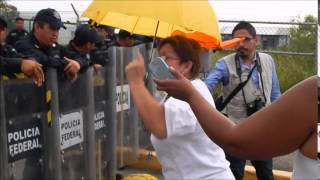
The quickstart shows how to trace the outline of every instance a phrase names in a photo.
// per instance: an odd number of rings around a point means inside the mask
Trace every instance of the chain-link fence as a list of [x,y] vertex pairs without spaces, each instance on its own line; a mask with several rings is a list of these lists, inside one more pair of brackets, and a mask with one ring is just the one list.
[[[298,82],[308,77],[316,74],[317,70],[317,25],[316,20],[311,17],[308,22],[303,23],[295,22],[266,22],[248,21],[255,27],[259,40],[258,51],[270,54],[274,59],[282,93]],[[224,40],[232,38],[232,30],[239,21],[231,21],[225,20],[220,22],[221,35]],[[232,48],[231,49],[218,51],[213,55],[212,61],[209,65],[208,69],[212,68],[216,61],[222,57],[233,52]]]

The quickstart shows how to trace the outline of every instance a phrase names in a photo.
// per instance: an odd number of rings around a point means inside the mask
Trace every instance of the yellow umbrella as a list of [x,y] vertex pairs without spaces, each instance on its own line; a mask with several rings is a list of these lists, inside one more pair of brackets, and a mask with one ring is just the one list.
[[221,48],[221,41],[220,32],[217,19],[214,11],[208,1],[203,0],[199,1],[183,0],[146,1],[142,0],[94,0],[82,15],[89,18],[100,24],[107,25],[126,30],[134,34],[139,34],[149,36],[154,36],[162,38],[167,37],[175,33],[187,35],[186,36],[196,40],[205,48]]

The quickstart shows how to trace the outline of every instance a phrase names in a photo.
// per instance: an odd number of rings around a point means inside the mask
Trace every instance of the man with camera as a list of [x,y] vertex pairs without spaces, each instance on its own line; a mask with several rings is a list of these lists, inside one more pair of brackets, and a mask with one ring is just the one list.
[[[236,53],[226,56],[219,60],[209,74],[205,82],[210,91],[213,91],[219,83],[222,83],[222,88],[221,95],[216,102],[217,109],[237,123],[264,107],[267,106],[281,95],[279,84],[276,73],[274,61],[270,55],[263,53],[257,53],[256,48],[258,41],[255,29],[250,23],[241,20],[235,27],[232,32],[233,38],[241,38],[243,39],[236,48]],[[255,167],[257,176],[259,180],[267,180],[274,179],[272,171],[272,159],[268,160],[251,160],[252,165]],[[226,153],[226,157],[230,162],[230,167],[237,180],[241,180],[243,177],[246,160],[236,157],[227,152]]]

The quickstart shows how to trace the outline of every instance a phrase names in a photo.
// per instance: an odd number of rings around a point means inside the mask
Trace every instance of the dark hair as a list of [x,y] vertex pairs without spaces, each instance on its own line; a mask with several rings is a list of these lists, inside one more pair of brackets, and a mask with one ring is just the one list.
[[5,18],[0,17],[0,31],[5,30],[3,29],[7,28],[7,22],[3,19]]
[[34,28],[36,24],[40,26],[40,28],[44,28],[45,24],[49,24],[48,23],[40,21],[34,21],[32,29],[32,32],[34,32]]
[[120,30],[118,35],[119,39],[132,38],[134,37],[132,36],[134,35],[130,34],[130,32],[124,30]]
[[73,40],[72,41],[75,45],[81,47],[79,46],[84,46],[85,44],[89,42],[92,43],[94,43],[88,40],[83,40],[81,37],[75,36]]
[[171,45],[179,57],[181,61],[181,63],[185,63],[189,61],[192,61],[193,65],[191,69],[191,78],[195,78],[198,77],[200,71],[201,65],[200,55],[201,53],[201,48],[199,44],[195,40],[191,39],[185,37],[180,35],[176,35],[176,36],[169,37],[164,39],[160,42],[159,48],[160,50],[163,46],[167,44]]
[[17,17],[15,20],[15,22],[20,21],[24,21],[24,19],[20,17]]
[[110,26],[104,25],[97,25],[96,23],[95,27],[98,29],[101,29],[107,32],[113,32],[114,30],[114,28]]
[[256,35],[256,31],[254,27],[248,22],[244,21],[240,21],[234,28],[232,31],[232,36],[234,36],[234,33],[239,30],[244,29],[248,31],[250,35],[251,34],[255,39]]
[[95,28],[94,28],[88,24],[82,24],[78,26],[75,32],[75,35],[73,41],[77,46],[82,46],[89,42],[90,43],[96,43],[102,39],[99,38],[101,38]]

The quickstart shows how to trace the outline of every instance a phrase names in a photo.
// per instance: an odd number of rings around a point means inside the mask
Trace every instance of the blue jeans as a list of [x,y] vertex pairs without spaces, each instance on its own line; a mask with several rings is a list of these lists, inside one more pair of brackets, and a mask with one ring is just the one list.
[[[274,180],[272,169],[272,159],[268,160],[251,160],[252,165],[254,166],[256,171],[256,175],[259,180]],[[246,160],[244,160],[235,156],[231,155],[226,152],[225,151],[226,157],[226,158],[230,163],[230,168],[232,172],[236,179],[237,180],[242,180],[244,175],[244,169],[246,162]]]

